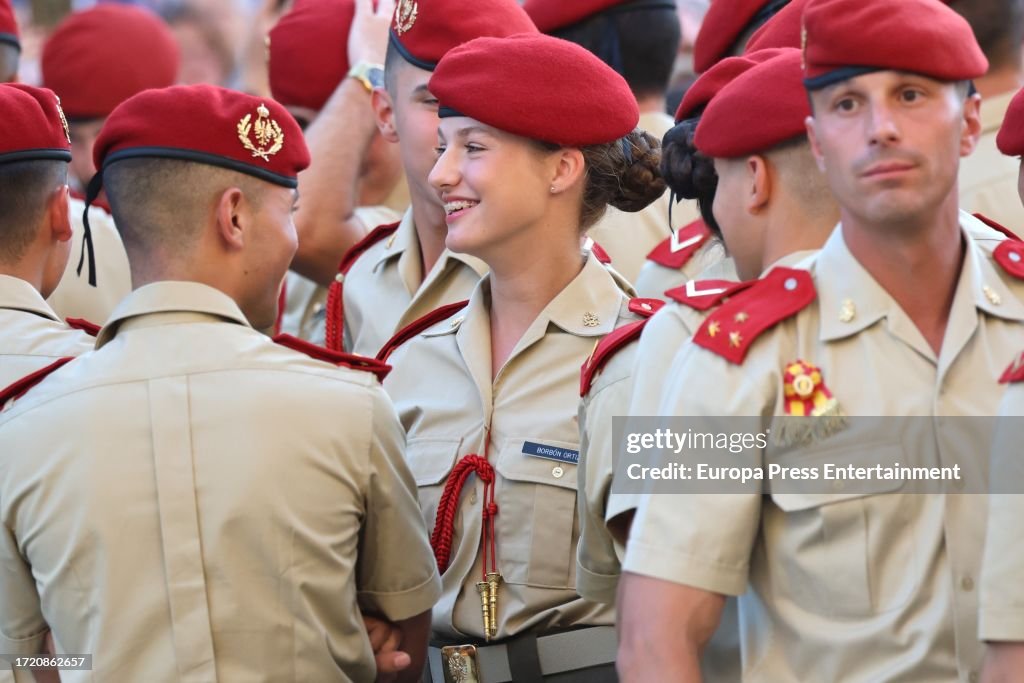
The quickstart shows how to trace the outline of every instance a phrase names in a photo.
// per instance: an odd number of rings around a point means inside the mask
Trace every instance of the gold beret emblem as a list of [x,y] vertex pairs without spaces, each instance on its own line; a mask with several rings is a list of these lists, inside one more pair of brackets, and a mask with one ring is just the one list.
[[60,120],[62,124],[64,133],[67,140],[70,145],[71,143],[69,128],[65,115],[62,109],[59,96],[55,95],[56,107]]
[[808,35],[806,26],[802,24],[801,27],[801,67],[806,70],[807,62],[806,58],[807,52],[807,47]]
[[415,23],[418,15],[418,6],[416,0],[399,0],[395,13],[394,20],[394,30],[399,36],[411,29]]
[[252,153],[252,157],[258,157],[269,163],[269,157],[276,154],[284,147],[284,134],[280,126],[274,119],[270,118],[270,112],[262,102],[257,109],[257,117],[255,121],[252,120],[252,114],[247,114],[238,124],[237,129],[238,137],[244,147]]

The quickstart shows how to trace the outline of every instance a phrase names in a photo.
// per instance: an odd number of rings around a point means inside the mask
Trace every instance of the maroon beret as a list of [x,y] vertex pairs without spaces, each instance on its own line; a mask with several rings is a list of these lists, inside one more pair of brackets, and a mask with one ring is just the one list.
[[809,0],[793,0],[753,33],[744,50],[748,52],[769,48],[780,48],[784,47],[801,48],[801,25],[803,11]]
[[69,136],[66,121],[57,97],[51,90],[20,84],[0,84],[0,111],[4,112],[0,119],[0,163],[30,160],[59,160],[69,162],[71,158]]
[[1024,90],[1020,90],[1013,98],[1007,110],[996,139],[998,149],[1006,156],[1019,156],[1024,155]]
[[702,73],[712,67],[715,63],[728,56],[735,44],[757,20],[762,20],[765,15],[777,10],[783,3],[778,0],[713,0],[703,20],[694,45],[693,59],[695,73]]
[[452,50],[441,60],[429,82],[429,89],[439,100],[439,116],[467,116],[504,131],[528,138],[574,147],[615,141],[634,130],[639,120],[638,106],[625,80],[597,57],[577,44],[539,33],[503,38],[478,38]]
[[390,42],[408,63],[432,72],[441,59],[450,49],[479,37],[504,37],[521,33],[536,32],[535,24],[515,0],[474,0],[470,9],[464,0],[398,0],[390,32]]
[[94,146],[93,154],[96,167],[102,169],[119,160],[142,157],[178,159],[208,164],[251,175],[266,181],[287,187],[297,187],[297,174],[309,165],[310,157],[302,132],[295,120],[282,105],[274,101],[210,85],[190,85],[148,90],[132,97],[117,107],[108,117]]
[[173,33],[157,15],[139,7],[117,4],[101,4],[87,10],[71,14],[57,28],[47,41],[42,52],[41,65],[43,85],[52,89],[60,96],[68,116],[75,120],[106,117],[120,102],[145,89],[166,87],[176,82],[179,60],[179,50]]
[[777,49],[768,49],[733,57],[728,57],[716,63],[709,69],[700,75],[697,79],[687,90],[675,114],[675,119],[677,123],[694,116],[703,107],[727,84],[739,75],[750,69],[754,66],[783,52]]
[[20,49],[19,31],[16,17],[10,0],[0,0],[0,43],[10,44]]
[[565,0],[525,0],[523,8],[541,32],[550,33],[585,20],[597,14],[610,10],[617,12],[647,9],[676,9],[675,0],[573,0],[569,3]]
[[765,151],[779,144],[805,134],[805,119],[811,114],[807,94],[803,84],[803,73],[800,50],[788,47],[771,58],[756,65],[739,75],[726,85],[712,98],[698,124],[694,140],[695,146],[707,157],[732,158]]
[[297,0],[291,11],[282,17],[269,33],[269,80],[272,96],[283,105],[304,107],[317,111],[321,109],[350,69],[347,52],[347,44],[354,13],[354,0]]
[[938,0],[809,0],[803,15],[805,82],[807,89],[815,90],[864,73],[882,70],[894,70],[916,73],[942,81],[960,81],[976,78],[987,73],[988,63],[967,21]]

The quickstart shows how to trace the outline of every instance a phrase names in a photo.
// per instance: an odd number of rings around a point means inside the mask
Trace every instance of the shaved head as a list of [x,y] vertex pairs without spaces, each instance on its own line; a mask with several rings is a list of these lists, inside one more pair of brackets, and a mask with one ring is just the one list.
[[47,202],[53,192],[67,183],[68,164],[64,161],[44,160],[31,160],[0,164],[0,264],[9,265],[16,263],[21,259],[29,245],[36,237],[37,231],[47,209]]

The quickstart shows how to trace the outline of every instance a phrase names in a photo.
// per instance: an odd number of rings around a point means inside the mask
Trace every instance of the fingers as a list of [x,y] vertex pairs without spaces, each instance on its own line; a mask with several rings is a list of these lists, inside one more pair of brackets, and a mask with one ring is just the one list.
[[408,668],[411,664],[411,656],[404,652],[398,651],[376,655],[375,659],[377,666],[378,674],[392,674],[400,672]]

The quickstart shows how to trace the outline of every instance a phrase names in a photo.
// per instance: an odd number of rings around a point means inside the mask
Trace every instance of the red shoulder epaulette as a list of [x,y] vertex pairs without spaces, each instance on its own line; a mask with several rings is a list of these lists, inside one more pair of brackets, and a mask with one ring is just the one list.
[[65,322],[70,328],[82,331],[91,336],[96,337],[101,329],[101,326],[81,318],[67,318]]
[[647,255],[647,259],[667,268],[679,269],[685,266],[693,256],[712,236],[711,231],[703,221],[699,219],[681,228],[661,242]]
[[288,334],[278,334],[272,338],[274,342],[293,350],[309,356],[315,359],[356,370],[371,372],[382,382],[391,370],[390,366],[375,359],[343,352],[334,351]]
[[752,286],[757,280],[740,282],[725,280],[712,280],[691,280],[680,286],[665,291],[666,296],[679,303],[701,311],[710,310],[728,298]]
[[343,348],[344,309],[343,296],[343,285],[345,277],[358,259],[362,255],[377,243],[395,233],[401,222],[377,226],[349,249],[341,259],[335,279],[329,286],[325,308],[325,346],[330,350],[341,352]]
[[993,252],[993,258],[1005,271],[1014,277],[1020,279],[1024,279],[1024,242],[1011,239],[1007,239],[999,243]]
[[2,390],[0,390],[0,410],[10,401],[17,399],[22,396],[53,372],[74,359],[74,357],[71,356],[67,357],[63,357],[44,367],[14,382]]
[[599,245],[596,241],[591,240],[590,249],[591,253],[596,257],[599,262],[605,265],[608,265],[612,263],[612,259],[605,249]]
[[594,378],[613,356],[617,352],[639,337],[644,326],[653,314],[663,306],[664,302],[658,299],[644,298],[634,298],[629,301],[629,310],[644,317],[640,320],[618,327],[599,341],[590,357],[585,361],[581,369],[580,396],[584,396],[589,392]]
[[1008,228],[980,213],[974,213],[973,216],[990,227],[1003,234],[1008,238],[1017,241],[1021,241],[1019,237]]
[[1018,354],[1005,370],[999,379],[999,383],[1003,384],[1019,382],[1024,380],[1024,352]]
[[[90,203],[90,207],[96,207],[102,210],[108,214],[112,214],[110,206],[107,201],[100,198],[96,198]],[[85,195],[80,192],[72,189],[69,193],[72,198],[85,202]]]
[[734,296],[707,317],[693,338],[695,343],[723,357],[734,364],[741,364],[751,346],[761,333],[795,314],[810,304],[817,296],[811,275],[807,271],[781,267],[777,267],[740,293]]
[[444,305],[411,322],[400,330],[382,346],[376,357],[378,361],[386,362],[392,353],[405,342],[437,323],[447,318],[468,305],[469,299]]

